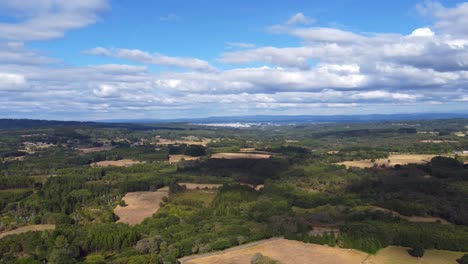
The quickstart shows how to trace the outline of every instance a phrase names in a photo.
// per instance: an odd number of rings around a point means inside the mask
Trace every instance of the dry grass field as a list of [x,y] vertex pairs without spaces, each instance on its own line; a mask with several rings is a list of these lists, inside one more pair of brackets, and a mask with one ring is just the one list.
[[82,148],[78,148],[79,151],[85,154],[90,153],[98,152],[103,151],[107,151],[113,149],[113,147],[111,146],[100,146],[102,147],[98,147]]
[[139,164],[144,162],[127,159],[121,159],[123,160],[109,161],[103,161],[92,163],[89,165],[92,167],[105,167],[109,166],[126,167],[136,164]]
[[370,168],[374,166],[374,164],[378,166],[384,165],[390,167],[392,167],[398,164],[400,165],[413,164],[411,163],[417,164],[421,164],[429,162],[432,158],[437,155],[413,154],[391,154],[388,158],[384,159],[377,159],[373,162],[367,159],[366,160],[348,161],[341,162],[335,164],[341,165],[345,165],[347,168],[352,167],[366,168]]
[[55,225],[49,224],[41,224],[39,225],[31,225],[18,228],[8,231],[0,233],[0,239],[9,235],[12,235],[24,233],[32,231],[40,231],[51,230],[55,229]]
[[183,159],[184,160],[199,160],[200,158],[201,157],[196,157],[184,155],[169,155],[169,160],[168,160],[170,164],[176,163]]
[[421,258],[412,257],[407,252],[407,248],[392,246],[382,249],[375,255],[369,255],[366,253],[354,250],[305,243],[297,241],[282,239],[268,239],[243,245],[217,252],[185,257],[178,260],[182,263],[189,264],[240,264],[249,263],[252,256],[258,253],[278,261],[282,264],[295,264],[300,263],[323,264],[406,264],[452,264],[464,254],[463,252],[457,252],[438,250],[426,250],[425,255]]
[[267,159],[271,157],[271,155],[267,154],[244,153],[243,153],[216,153],[212,155],[211,158],[218,159]]
[[205,189],[216,189],[222,186],[222,184],[207,184],[189,183],[179,183],[179,185],[183,185],[186,186],[187,190]]
[[455,264],[457,259],[461,257],[464,253],[460,252],[456,252],[439,250],[426,250],[424,256],[421,258],[417,258],[410,256],[407,252],[407,248],[392,246],[390,246],[381,250],[375,255],[370,255],[362,264]]
[[209,253],[204,255],[187,257],[179,260],[183,263],[190,264],[241,264],[250,263],[250,260],[254,254],[259,253],[276,260],[283,264],[311,263],[318,264],[361,264],[366,258],[368,254],[354,250],[337,248],[313,244],[304,243],[297,241],[282,239],[270,239],[240,246],[215,253]]
[[153,192],[131,192],[126,194],[123,199],[128,206],[118,206],[114,209],[114,213],[121,218],[116,222],[125,223],[131,225],[135,225],[141,223],[145,219],[152,216],[160,207],[160,203],[164,197],[168,197],[168,188],[166,187]]

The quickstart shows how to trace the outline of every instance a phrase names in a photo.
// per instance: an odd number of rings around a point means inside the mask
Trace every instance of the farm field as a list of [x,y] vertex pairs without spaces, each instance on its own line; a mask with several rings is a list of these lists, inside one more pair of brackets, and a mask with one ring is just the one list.
[[344,263],[355,264],[360,264],[366,259],[367,254],[359,251],[305,243],[284,239],[271,239],[266,241],[256,242],[236,247],[219,252],[213,253],[206,256],[195,257],[191,259],[191,257],[180,259],[181,262],[187,264],[240,264],[249,263],[252,256],[258,253],[278,261],[282,264],[311,263],[318,264],[340,264]]
[[55,229],[55,225],[51,224],[40,224],[38,225],[31,225],[18,228],[8,231],[0,233],[0,239],[7,236],[12,235],[20,234],[32,231],[40,231],[51,230]]
[[390,167],[397,165],[418,164],[426,163],[428,162],[437,155],[415,154],[391,154],[388,158],[382,159],[376,159],[374,162],[370,159],[351,161],[346,161],[337,163],[335,164],[341,165],[345,165],[347,168],[352,167],[365,168],[369,168],[374,167],[374,165],[380,166],[383,165]]
[[272,156],[268,154],[243,153],[216,153],[210,156],[213,159],[268,159]]
[[201,157],[196,157],[185,155],[169,155],[169,160],[168,160],[170,164],[176,163],[182,160],[199,160],[200,158]]
[[126,223],[130,225],[135,225],[141,223],[145,219],[152,216],[160,207],[160,203],[164,197],[168,197],[168,188],[162,188],[152,192],[132,192],[128,193],[122,198],[127,205],[123,207],[119,205],[114,209],[114,213],[121,218],[116,222],[122,223]]
[[442,250],[426,250],[424,256],[420,258],[416,258],[411,256],[407,253],[408,248],[392,246],[382,249],[375,255],[370,255],[362,264],[452,264],[457,262],[455,261],[465,254],[461,252],[446,251]]
[[112,150],[115,147],[111,146],[102,146],[100,147],[82,148],[78,148],[79,151],[85,154],[97,152]]
[[111,161],[112,160],[101,161],[93,163],[90,164],[91,167],[105,167],[109,166],[126,167],[137,164],[144,163],[139,161],[128,159],[121,159],[123,160],[119,160]]

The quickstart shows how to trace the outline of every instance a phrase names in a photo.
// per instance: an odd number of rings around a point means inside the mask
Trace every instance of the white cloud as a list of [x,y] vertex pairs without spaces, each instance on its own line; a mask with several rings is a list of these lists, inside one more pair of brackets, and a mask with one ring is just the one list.
[[465,37],[468,36],[468,27],[465,25],[468,25],[468,2],[459,3],[454,7],[449,8],[445,7],[439,2],[426,0],[424,3],[417,6],[418,9],[421,14],[431,17],[436,21],[435,26],[441,33],[445,34],[449,34],[455,36],[461,36]]
[[14,73],[0,72],[0,90],[5,90],[7,91],[16,90],[20,88],[23,88],[27,81],[27,79],[22,75]]
[[136,49],[121,49],[113,48],[109,49],[101,47],[97,47],[83,52],[87,54],[112,57],[148,64],[163,65],[184,68],[201,71],[216,71],[216,68],[212,66],[206,61],[199,59],[195,58],[173,57],[168,56],[157,53],[150,54],[150,53]]
[[115,87],[111,85],[105,84],[100,84],[98,88],[94,89],[93,92],[96,96],[101,97],[106,97],[117,96],[118,89]]
[[251,43],[243,42],[228,42],[227,45],[230,48],[243,48],[241,49],[251,48],[255,47],[255,44]]
[[16,16],[22,19],[19,23],[0,23],[0,38],[12,40],[30,41],[31,40],[44,40],[62,37],[67,31],[84,27],[94,23],[98,20],[98,14],[108,8],[107,0],[66,1],[58,0],[34,0],[26,1],[4,0],[0,2],[0,9],[7,11],[10,16]]
[[425,27],[426,28],[419,28],[414,30],[409,36],[410,37],[433,37],[435,35],[433,31],[429,28]]
[[176,21],[180,19],[176,14],[171,13],[165,16],[161,16],[160,19],[159,17],[160,21],[168,22],[172,21]]
[[285,24],[288,25],[305,24],[309,24],[314,22],[314,20],[306,16],[302,13],[297,13],[291,17]]
[[[136,49],[123,49],[98,47],[84,52],[89,54],[115,58],[140,63],[140,65],[110,64],[75,66],[42,55],[39,51],[29,49],[22,42],[31,39],[48,39],[50,28],[57,37],[73,28],[69,24],[60,29],[42,25],[29,28],[46,37],[23,38],[0,42],[0,114],[21,113],[29,117],[37,113],[55,114],[72,118],[82,113],[88,118],[127,116],[133,118],[155,115],[159,117],[210,115],[259,114],[265,113],[302,114],[306,111],[317,113],[345,113],[361,111],[408,110],[427,107],[457,107],[466,109],[468,89],[468,38],[461,27],[454,31],[446,29],[439,22],[450,19],[436,12],[459,11],[460,6],[448,9],[435,3],[430,12],[444,18],[427,27],[417,28],[404,34],[352,32],[330,27],[310,27],[305,24],[313,22],[299,12],[284,24],[278,24],[274,32],[296,37],[301,44],[295,47],[257,46],[250,43],[237,42],[225,44],[237,50],[221,53],[216,62],[232,64],[216,68],[207,61],[188,57],[173,57],[157,53],[151,53]],[[95,22],[100,11],[107,7],[96,5],[105,1],[89,0],[78,3],[61,2],[49,0],[35,0],[36,7],[23,1],[5,1],[0,3],[0,7],[13,13],[24,12],[18,19],[28,21],[49,13],[57,14],[86,13]],[[153,72],[151,65],[158,65],[181,68],[185,71],[167,69],[163,72]],[[449,21],[460,23],[461,18]]]

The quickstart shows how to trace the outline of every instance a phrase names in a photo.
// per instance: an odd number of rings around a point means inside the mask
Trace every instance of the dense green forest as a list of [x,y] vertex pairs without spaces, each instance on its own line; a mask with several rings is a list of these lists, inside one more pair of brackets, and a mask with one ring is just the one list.
[[[309,243],[324,244],[374,253],[389,245],[468,252],[468,155],[463,152],[468,150],[468,119],[451,119],[395,122],[336,124],[290,124],[278,126],[261,125],[248,128],[228,128],[189,124],[118,124],[50,122],[24,120],[4,121],[0,130],[0,233],[30,225],[54,224],[55,230],[8,235],[0,238],[0,263],[176,263],[179,257],[219,250],[267,238],[280,236]],[[129,192],[151,192],[167,186],[170,194],[163,199],[157,212],[137,225],[118,224],[119,217],[113,212],[117,205],[126,205],[122,198]],[[431,159],[416,164],[374,165],[367,168],[347,167],[337,163],[347,161],[390,159],[394,153],[431,155]],[[225,152],[264,154],[269,158],[243,158],[227,159],[211,158],[211,154]],[[216,190],[188,190],[182,183],[220,184]],[[131,160],[139,163],[129,166],[96,166],[99,162]],[[169,155],[182,155],[193,158],[173,163],[168,163]],[[413,221],[412,216],[436,220],[431,222]],[[314,228],[326,228],[330,232],[313,233]]]

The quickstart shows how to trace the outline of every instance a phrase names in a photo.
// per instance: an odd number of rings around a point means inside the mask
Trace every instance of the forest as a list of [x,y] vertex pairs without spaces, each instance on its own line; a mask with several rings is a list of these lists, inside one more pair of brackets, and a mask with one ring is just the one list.
[[[268,238],[281,237],[302,242],[354,249],[373,254],[390,245],[410,248],[414,254],[433,249],[468,252],[468,119],[444,119],[440,120],[391,121],[366,123],[336,123],[261,125],[244,128],[216,127],[185,123],[151,124],[119,124],[64,122],[50,122],[35,120],[1,120],[0,125],[0,263],[177,263],[181,257],[221,250]],[[116,207],[132,207],[124,197],[130,193],[153,192],[167,188],[167,195],[156,204],[158,210],[138,224],[126,224],[115,212]],[[51,230],[1,235],[20,228],[53,224]],[[131,160],[133,165],[101,166],[99,162]],[[212,158],[217,153],[239,153],[235,158]],[[370,166],[349,166],[342,163],[366,161]],[[407,162],[391,163],[404,155],[411,158]],[[182,156],[181,160],[175,163],[168,162],[172,155]],[[215,184],[216,188],[190,186]]]

